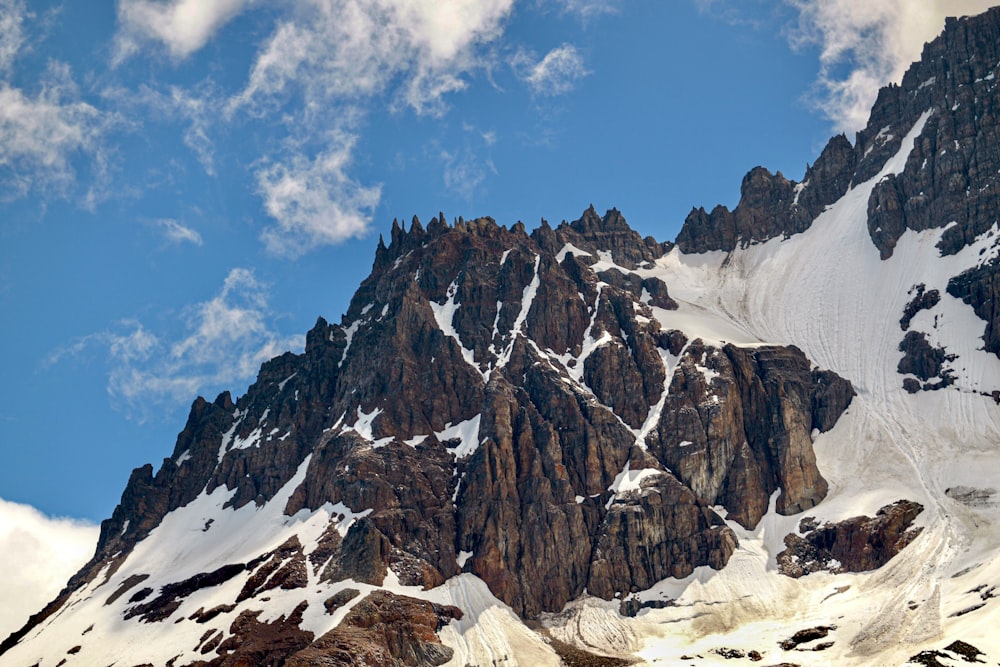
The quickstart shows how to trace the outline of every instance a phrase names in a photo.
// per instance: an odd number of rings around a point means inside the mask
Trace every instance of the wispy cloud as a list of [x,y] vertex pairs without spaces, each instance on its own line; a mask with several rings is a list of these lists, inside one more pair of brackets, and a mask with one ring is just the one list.
[[128,113],[131,117],[147,121],[152,119],[183,124],[182,141],[193,153],[209,176],[215,176],[215,145],[212,137],[213,129],[221,115],[224,101],[210,80],[188,88],[175,85],[157,87],[145,83],[134,90],[130,90],[120,86],[108,86],[101,91],[104,100],[122,113]]
[[120,62],[139,51],[142,41],[161,42],[175,59],[183,59],[202,48],[218,30],[251,4],[254,0],[118,0],[118,16],[120,24],[115,62]]
[[553,49],[537,62],[530,55],[522,51],[515,55],[512,65],[517,73],[530,87],[535,94],[545,96],[553,96],[566,93],[573,89],[577,80],[589,74],[584,65],[583,58],[576,47],[570,44],[565,44]]
[[182,224],[175,220],[167,218],[155,220],[150,223],[161,231],[164,237],[169,243],[176,244],[190,243],[197,246],[203,245],[203,240],[200,234],[195,230]]
[[[29,92],[11,84],[9,78],[0,78],[0,184],[7,198],[21,197],[34,190],[52,191],[64,196],[75,179],[74,159],[88,162],[98,178],[106,167],[101,147],[101,140],[111,120],[110,116],[83,100],[68,65],[53,61],[40,79],[37,92]],[[23,4],[9,0],[0,6],[4,13],[0,23],[0,75],[9,73],[10,67],[23,41],[21,26],[25,16]]]
[[51,353],[42,365],[49,368],[69,358],[83,355],[94,349],[103,350],[107,353],[109,397],[131,418],[144,421],[160,406],[185,404],[194,395],[248,381],[254,377],[261,363],[288,350],[301,349],[305,339],[301,336],[283,336],[275,330],[266,288],[249,269],[237,268],[229,272],[219,292],[212,298],[189,307],[182,313],[183,331],[173,339],[169,334],[156,335],[138,320],[126,320],[111,329],[83,337]]
[[466,122],[462,124],[463,134],[462,147],[442,149],[437,142],[432,142],[432,151],[437,151],[437,157],[443,167],[442,180],[447,190],[469,201],[487,178],[498,173],[489,151],[498,142],[495,131],[483,131],[475,125]]
[[319,246],[336,244],[350,238],[363,236],[368,231],[372,213],[381,196],[380,186],[363,186],[346,173],[352,159],[353,137],[342,135],[313,158],[297,152],[278,161],[265,163],[256,173],[258,188],[267,213],[277,223],[263,231],[261,238],[269,251],[277,255],[295,257]]
[[29,506],[0,499],[0,571],[4,572],[0,580],[0,597],[4,602],[0,607],[0,636],[5,636],[23,626],[30,615],[40,610],[56,596],[69,579],[94,553],[99,531],[97,526],[76,520],[61,518],[50,518]]
[[455,152],[441,151],[440,158],[444,166],[443,175],[443,182],[447,189],[466,199],[470,199],[489,174],[497,174],[496,168],[491,159],[482,157],[468,147]]
[[798,14],[798,22],[788,34],[793,47],[818,46],[820,50],[818,75],[814,103],[832,122],[837,131],[854,131],[863,128],[879,88],[891,82],[899,82],[910,63],[919,58],[923,44],[937,36],[943,28],[945,16],[980,13],[994,4],[996,0],[923,0],[917,3],[906,0],[785,0]]
[[401,0],[304,0],[296,5],[296,14],[280,22],[257,56],[246,86],[230,103],[231,112],[247,107],[258,110],[289,95],[302,95],[307,110],[311,103],[334,100],[347,104],[389,92],[419,113],[437,113],[443,108],[443,95],[465,87],[464,76],[479,65],[476,47],[498,37],[514,0],[454,0],[448,3]]
[[564,11],[578,15],[585,20],[602,14],[615,13],[621,9],[622,0],[557,0]]
[[5,73],[9,71],[24,41],[23,25],[27,12],[23,0],[0,0],[0,72]]
[[288,140],[261,160],[254,176],[267,214],[276,222],[260,236],[270,252],[294,258],[315,248],[366,234],[381,194],[380,185],[363,183],[351,174],[353,147],[364,117],[377,106],[411,110],[420,115],[444,114],[447,95],[467,86],[466,78],[485,64],[483,46],[499,36],[514,0],[456,0],[446,3],[399,0],[303,0],[279,23],[257,53],[245,86],[229,100],[226,109],[229,118],[281,118],[289,133]]

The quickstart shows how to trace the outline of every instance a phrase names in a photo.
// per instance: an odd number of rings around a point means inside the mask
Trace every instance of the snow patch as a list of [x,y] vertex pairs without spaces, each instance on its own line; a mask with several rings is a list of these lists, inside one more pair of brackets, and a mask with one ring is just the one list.
[[446,301],[442,304],[438,304],[433,301],[429,303],[439,328],[447,336],[453,339],[458,345],[464,360],[481,375],[482,373],[475,361],[473,350],[465,347],[453,325],[454,316],[461,304],[455,300],[458,288],[457,282],[453,281],[449,286],[446,293]]
[[449,423],[442,431],[434,433],[440,442],[456,440],[461,441],[455,446],[446,449],[454,455],[456,459],[464,459],[473,454],[480,444],[479,435],[481,415],[477,415],[472,418],[453,425]]

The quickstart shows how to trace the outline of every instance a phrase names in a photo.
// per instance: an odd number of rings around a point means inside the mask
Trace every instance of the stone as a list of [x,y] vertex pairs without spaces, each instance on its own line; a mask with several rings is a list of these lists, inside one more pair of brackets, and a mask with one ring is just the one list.
[[800,525],[801,536],[794,533],[784,536],[785,549],[777,555],[778,568],[781,573],[794,578],[825,570],[835,573],[871,571],[881,567],[908,545],[921,533],[921,528],[912,526],[913,521],[924,508],[918,503],[907,500],[899,500],[878,510],[874,517],[858,516],[835,523],[828,523],[803,530],[806,526]]

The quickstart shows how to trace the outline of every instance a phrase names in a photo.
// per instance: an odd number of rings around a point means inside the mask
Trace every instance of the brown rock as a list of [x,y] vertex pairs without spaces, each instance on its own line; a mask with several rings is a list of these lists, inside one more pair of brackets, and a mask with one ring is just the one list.
[[356,667],[411,667],[427,665],[441,665],[451,659],[454,650],[441,644],[435,632],[452,620],[462,618],[461,610],[383,591],[374,591],[354,606],[337,628],[322,636],[310,646],[295,653],[284,663],[285,667],[331,667],[340,665]]
[[911,527],[914,519],[924,508],[917,502],[901,500],[880,509],[874,517],[858,516],[836,523],[828,523],[818,526],[804,519],[800,529],[805,535],[790,534],[785,537],[786,549],[778,554],[777,559],[780,572],[794,579],[824,569],[835,573],[867,571],[877,569],[886,563],[916,538],[923,529]]

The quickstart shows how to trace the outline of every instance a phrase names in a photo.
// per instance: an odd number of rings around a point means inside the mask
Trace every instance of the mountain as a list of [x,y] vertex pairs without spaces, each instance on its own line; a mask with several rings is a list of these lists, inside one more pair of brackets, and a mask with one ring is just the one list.
[[501,226],[491,219],[395,223],[339,325],[318,319],[301,354],[285,354],[266,363],[244,397],[197,398],[170,457],[134,471],[112,516],[103,522],[96,554],[55,600],[0,646],[0,665],[584,665],[656,664],[943,665],[1000,660],[991,621],[1000,613],[1000,307],[1000,92],[1000,8],[976,17],[951,20],[897,85],[884,88],[856,142],[834,137],[799,183],[757,167],[744,178],[738,207],[693,210],[674,244],[639,237],[616,209],[552,227]]

